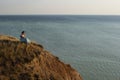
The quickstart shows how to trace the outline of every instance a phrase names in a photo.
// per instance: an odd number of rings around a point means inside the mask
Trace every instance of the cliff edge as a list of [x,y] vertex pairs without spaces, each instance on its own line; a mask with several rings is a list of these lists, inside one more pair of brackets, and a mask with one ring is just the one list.
[[8,36],[2,35],[0,35],[0,80],[82,80],[82,79],[79,73],[69,65],[65,64],[59,60],[59,58],[53,55],[49,52],[44,49],[42,45],[34,43],[27,44],[23,43],[22,43],[16,38]]

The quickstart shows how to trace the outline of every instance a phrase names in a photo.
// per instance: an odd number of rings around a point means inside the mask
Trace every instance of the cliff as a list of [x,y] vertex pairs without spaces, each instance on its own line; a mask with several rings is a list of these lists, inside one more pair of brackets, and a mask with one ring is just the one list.
[[65,64],[59,60],[59,58],[53,55],[49,52],[44,49],[42,45],[34,43],[27,44],[23,43],[21,43],[18,39],[13,37],[0,35],[0,80],[82,80],[82,79],[78,72],[69,65]]

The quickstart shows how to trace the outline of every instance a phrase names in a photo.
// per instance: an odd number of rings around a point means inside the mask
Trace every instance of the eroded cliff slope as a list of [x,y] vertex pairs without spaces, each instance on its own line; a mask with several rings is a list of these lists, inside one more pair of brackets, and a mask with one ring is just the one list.
[[44,49],[42,45],[34,43],[27,44],[23,43],[22,43],[16,38],[8,36],[2,35],[0,35],[0,80],[82,80],[82,79],[78,72],[69,65],[65,64],[59,60],[59,58],[53,55],[49,52]]

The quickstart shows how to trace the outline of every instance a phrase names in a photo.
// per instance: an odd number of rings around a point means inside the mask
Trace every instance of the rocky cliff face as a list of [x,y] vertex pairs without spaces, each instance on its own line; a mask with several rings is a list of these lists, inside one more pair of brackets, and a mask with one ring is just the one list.
[[13,37],[0,35],[0,80],[82,80],[82,79],[78,72],[69,65],[65,64],[64,63],[60,61],[58,57],[56,57],[49,52],[44,49],[43,46],[35,43],[32,43],[28,44],[22,43],[17,39]]

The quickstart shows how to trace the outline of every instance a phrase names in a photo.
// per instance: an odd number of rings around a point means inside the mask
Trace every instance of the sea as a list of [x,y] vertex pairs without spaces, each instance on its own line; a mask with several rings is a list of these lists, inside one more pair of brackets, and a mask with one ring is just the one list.
[[0,15],[0,34],[8,35],[16,37],[19,39],[20,34],[23,29],[26,33],[27,38],[28,38],[32,41],[36,42],[39,44],[43,45],[45,49],[52,53],[54,55],[58,57],[62,61],[67,64],[69,64],[75,69],[79,72],[83,79],[84,80],[120,80],[120,16],[110,15]]

